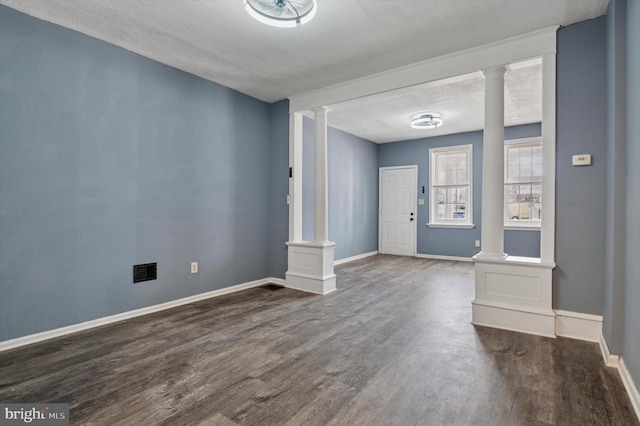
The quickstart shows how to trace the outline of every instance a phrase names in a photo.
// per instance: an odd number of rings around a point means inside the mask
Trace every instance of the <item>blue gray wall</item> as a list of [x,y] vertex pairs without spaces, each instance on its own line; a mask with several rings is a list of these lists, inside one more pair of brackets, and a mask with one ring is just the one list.
[[610,1],[607,14],[607,121],[606,207],[605,272],[603,300],[603,333],[612,353],[621,355],[624,340],[625,296],[625,240],[626,228],[625,224],[627,191],[626,190],[626,113],[627,109],[626,98],[627,87],[626,82],[626,30],[626,1]]
[[[270,147],[269,141],[271,112],[268,104],[81,34],[0,6],[0,57],[1,65],[0,107],[0,341],[152,305],[268,276],[270,168]],[[132,285],[132,264],[158,262],[158,280]],[[199,261],[199,274],[189,274],[190,261]]]
[[628,1],[627,6],[627,43],[626,47],[627,55],[627,148],[626,152],[627,160],[627,175],[626,186],[627,190],[626,231],[626,238],[625,311],[624,344],[622,354],[636,385],[640,387],[640,261],[640,224],[637,215],[640,210],[640,156],[640,83],[640,53],[640,1]]
[[640,250],[640,227],[636,217],[640,207],[640,169],[636,166],[640,160],[640,121],[640,55],[640,3],[636,1],[610,0],[607,15],[607,161],[606,184],[607,214],[605,249],[606,253],[603,301],[603,333],[612,354],[621,355],[636,385],[640,384],[640,311],[637,306],[640,299],[640,265],[638,261]]
[[270,165],[269,218],[269,276],[284,279],[287,268],[287,252],[285,244],[288,240],[289,224],[288,219],[289,212],[288,205],[286,201],[289,190],[289,102],[285,100],[270,105],[270,123],[271,127],[270,142]]
[[[475,247],[475,240],[480,240],[481,231],[482,149],[483,131],[477,131],[383,144],[378,145],[378,167],[410,165],[418,165],[418,192],[417,197],[425,200],[425,205],[418,205],[417,222],[418,220],[417,253],[422,254],[464,257],[471,257],[478,253],[479,249]],[[473,218],[475,229],[438,228],[430,228],[426,226],[429,214],[429,148],[454,146],[471,144],[473,148]],[[505,231],[505,251],[511,255],[539,257],[540,248],[538,231]],[[540,136],[541,132],[540,124],[532,124],[505,128],[505,139],[513,139]],[[421,193],[424,185],[425,194]]]
[[[337,260],[377,250],[378,246],[378,185],[377,144],[331,127],[328,127],[328,191],[329,195],[328,206],[328,228],[329,239],[336,242],[335,259]],[[314,162],[314,121],[305,116],[303,123],[303,240],[313,240],[313,184]]]
[[[558,33],[557,76],[557,146],[556,169],[556,267],[553,273],[553,302],[554,308],[570,311],[601,315],[604,276],[605,210],[606,127],[604,123],[607,112],[606,107],[606,16],[561,28]],[[571,157],[576,154],[592,154],[593,165],[584,167],[571,166]],[[594,125],[594,117],[599,117],[599,125]]]

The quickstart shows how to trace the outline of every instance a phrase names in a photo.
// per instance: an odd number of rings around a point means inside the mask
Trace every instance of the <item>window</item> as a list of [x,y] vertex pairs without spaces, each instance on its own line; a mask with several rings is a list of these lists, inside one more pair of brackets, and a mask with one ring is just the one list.
[[428,226],[435,227],[464,227],[469,228],[473,227],[472,198],[472,145],[465,145],[451,147],[430,149],[430,217]]
[[508,141],[505,142],[505,197],[504,222],[506,227],[540,227],[542,206],[541,201],[542,179],[542,148],[540,138]]

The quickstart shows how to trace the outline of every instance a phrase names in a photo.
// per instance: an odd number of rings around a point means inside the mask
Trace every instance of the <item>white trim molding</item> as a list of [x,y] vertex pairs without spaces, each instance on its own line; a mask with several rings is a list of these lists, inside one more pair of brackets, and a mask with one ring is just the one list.
[[471,262],[473,261],[471,257],[448,256],[443,255],[421,254],[416,254],[416,256],[414,257],[421,258],[430,259],[443,260],[454,261]]
[[[455,228],[462,228],[471,229],[475,227],[473,220],[473,209],[474,205],[473,200],[473,144],[458,145],[429,148],[429,178],[428,182],[429,194],[429,218],[428,227]],[[456,220],[447,218],[439,219],[437,215],[438,204],[436,194],[439,188],[445,189],[449,187],[467,187],[467,200],[465,200],[465,220]],[[439,169],[437,165],[439,156],[454,152],[466,154],[467,171],[466,169],[468,179],[466,183],[447,184],[437,183],[437,176]],[[456,201],[456,204],[463,204]]]
[[607,367],[617,368],[626,391],[629,397],[636,415],[640,420],[640,392],[630,373],[622,356],[611,354],[604,335],[601,335],[598,341],[603,359]]
[[613,367],[617,368],[619,364],[620,356],[611,354],[607,343],[606,342],[604,335],[601,335],[599,341],[600,350],[604,360],[605,364],[609,367]]
[[475,228],[475,224],[451,224],[431,223],[427,223],[426,226],[432,228],[436,228],[467,229],[471,229]]
[[90,329],[161,311],[184,305],[193,303],[207,299],[269,284],[284,286],[284,279],[269,277],[236,285],[167,302],[92,320],[25,336],[0,342],[0,352],[9,350],[55,338]]
[[564,337],[593,342],[599,342],[602,335],[602,328],[603,320],[602,316],[559,310],[554,310],[556,315],[555,322],[555,332],[556,336]]
[[606,342],[604,335],[601,335],[598,342],[600,347],[601,353],[603,356],[604,362],[608,367],[612,367],[617,368],[619,364],[620,356],[611,354],[607,343]]
[[269,284],[277,285],[278,286],[284,287],[286,286],[286,282],[285,279],[272,277],[269,277],[268,280],[269,280]]
[[621,378],[636,414],[639,420],[640,418],[640,393],[637,386],[636,386],[623,358],[621,356],[618,366],[618,370],[620,374]]
[[374,250],[376,251],[373,251],[357,255],[337,260],[334,261],[334,266],[335,266],[347,263],[365,258],[372,256],[374,256],[378,254],[378,250]]

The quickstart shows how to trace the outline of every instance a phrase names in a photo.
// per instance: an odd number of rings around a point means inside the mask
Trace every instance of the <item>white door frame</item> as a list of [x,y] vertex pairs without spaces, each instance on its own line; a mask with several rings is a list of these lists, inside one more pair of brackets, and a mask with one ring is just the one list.
[[399,166],[379,167],[379,183],[378,218],[379,228],[378,232],[379,236],[378,241],[378,252],[381,253],[382,229],[382,192],[383,188],[382,175],[383,171],[388,170],[413,169],[415,178],[414,186],[416,191],[413,195],[413,210],[415,213],[415,217],[414,221],[415,225],[413,235],[413,256],[417,256],[417,225],[418,221],[417,202],[418,174],[418,165],[406,165],[404,166]]

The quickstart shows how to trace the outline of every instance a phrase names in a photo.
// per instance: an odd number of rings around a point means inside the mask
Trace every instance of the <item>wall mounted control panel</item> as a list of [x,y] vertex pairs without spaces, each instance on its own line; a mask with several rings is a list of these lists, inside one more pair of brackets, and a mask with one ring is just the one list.
[[579,154],[577,155],[573,155],[572,158],[572,165],[575,166],[584,166],[591,165],[591,155],[589,154]]

